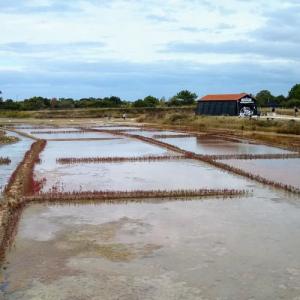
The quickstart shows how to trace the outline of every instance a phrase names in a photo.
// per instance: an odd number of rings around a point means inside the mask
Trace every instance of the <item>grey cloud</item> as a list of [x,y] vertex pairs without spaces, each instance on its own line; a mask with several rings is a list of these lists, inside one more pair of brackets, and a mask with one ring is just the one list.
[[271,41],[286,42],[300,43],[300,37],[299,33],[300,25],[300,6],[298,1],[298,5],[294,5],[290,7],[283,9],[279,11],[275,11],[271,12],[265,16],[267,19],[266,24],[261,28],[251,33],[251,36],[258,39]]
[[236,41],[231,41],[216,43],[205,42],[191,43],[186,43],[176,42],[170,43],[162,52],[188,53],[205,54],[211,53],[222,54],[236,54],[244,56],[247,55],[257,55],[262,56],[268,58],[282,58],[295,60],[300,58],[300,53],[298,47],[294,43],[286,42],[267,41],[245,40],[234,40]]
[[25,97],[36,95],[78,98],[88,96],[95,96],[118,95],[129,100],[133,100],[151,94],[159,97],[164,96],[168,97],[173,95],[181,89],[189,89],[196,92],[200,95],[208,93],[238,92],[243,91],[254,93],[262,89],[269,89],[278,94],[286,93],[300,76],[299,64],[289,67],[278,67],[271,65],[263,66],[253,63],[244,63],[209,65],[201,65],[173,62],[166,62],[147,64],[139,64],[120,62],[100,62],[96,64],[91,64],[79,62],[67,63],[52,61],[43,61],[35,69],[24,72],[10,72],[0,71],[0,77],[1,87],[6,97],[15,97],[16,94]]

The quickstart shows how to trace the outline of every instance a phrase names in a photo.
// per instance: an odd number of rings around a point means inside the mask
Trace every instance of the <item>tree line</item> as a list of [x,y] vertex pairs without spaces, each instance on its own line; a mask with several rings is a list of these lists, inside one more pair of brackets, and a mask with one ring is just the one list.
[[[57,98],[33,97],[20,101],[16,101],[12,99],[2,99],[0,91],[0,109],[5,110],[19,110],[24,111],[50,109],[62,109],[85,108],[126,108],[131,107],[135,108],[150,107],[163,107],[186,106],[191,106],[195,104],[198,97],[197,94],[187,90],[182,90],[172,97],[168,99],[155,97],[150,95],[142,99],[139,99],[133,102],[124,100],[116,96],[113,96],[101,98],[97,98],[93,97],[77,99],[69,98]],[[269,90],[263,90],[256,94],[257,104],[260,107],[283,107],[287,108],[300,107],[300,84],[296,84],[290,90],[287,97],[283,96],[284,95],[274,96]]]

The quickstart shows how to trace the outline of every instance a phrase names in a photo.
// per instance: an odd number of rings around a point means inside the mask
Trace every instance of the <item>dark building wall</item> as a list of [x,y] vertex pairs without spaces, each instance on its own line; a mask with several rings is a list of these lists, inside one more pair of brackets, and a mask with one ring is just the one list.
[[205,101],[201,100],[197,102],[196,114],[201,115],[228,115],[233,116],[238,115],[237,105],[237,101]]

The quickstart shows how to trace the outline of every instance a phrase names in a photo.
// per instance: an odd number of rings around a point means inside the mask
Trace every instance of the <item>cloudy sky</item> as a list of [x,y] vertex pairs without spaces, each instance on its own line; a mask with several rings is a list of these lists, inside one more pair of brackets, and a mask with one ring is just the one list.
[[0,0],[0,88],[5,98],[20,98],[38,95],[53,97],[79,97],[117,95],[130,101],[150,94],[160,97],[168,97],[183,89],[189,89],[200,95],[208,93],[243,92],[255,93],[262,89],[269,89],[275,94],[286,94],[292,85],[300,82],[300,0],[126,0]]

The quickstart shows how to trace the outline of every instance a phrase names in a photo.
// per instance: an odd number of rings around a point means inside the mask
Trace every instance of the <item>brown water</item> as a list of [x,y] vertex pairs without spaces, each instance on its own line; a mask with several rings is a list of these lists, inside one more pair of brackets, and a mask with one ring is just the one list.
[[300,188],[300,159],[268,159],[246,160],[239,160],[232,159],[230,160],[222,160],[223,163],[236,167],[256,175],[258,175],[273,181],[294,186],[295,187]]
[[26,209],[21,221],[15,244],[7,258],[6,270],[2,271],[2,279],[1,291],[4,299],[174,299],[300,299],[300,245],[299,232],[300,228],[299,201],[284,194],[257,188],[253,197],[227,200],[216,199],[185,201],[115,205],[65,205],[61,206],[45,205],[34,205]]

